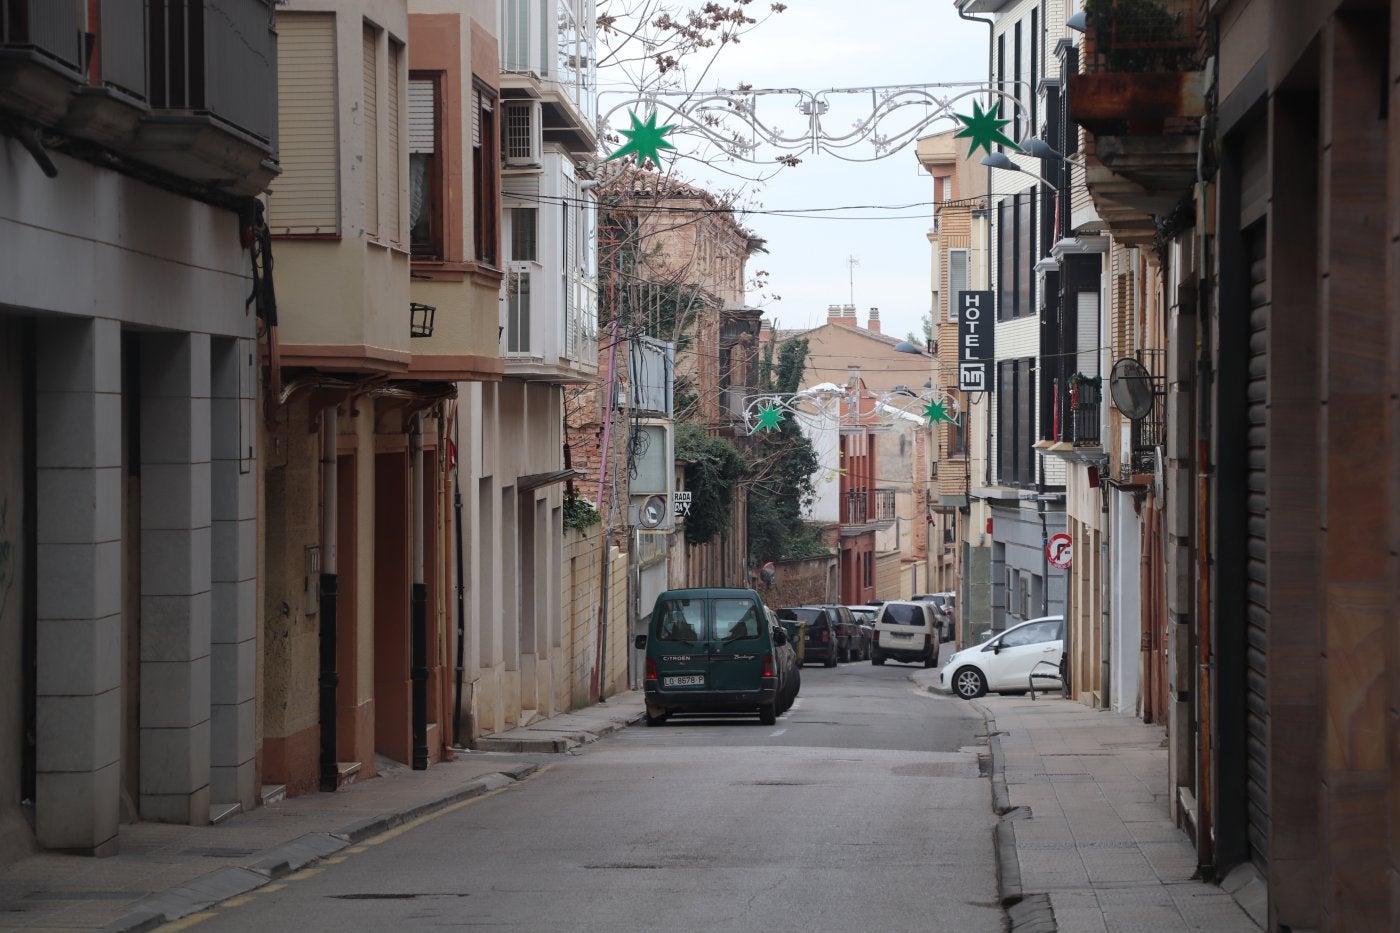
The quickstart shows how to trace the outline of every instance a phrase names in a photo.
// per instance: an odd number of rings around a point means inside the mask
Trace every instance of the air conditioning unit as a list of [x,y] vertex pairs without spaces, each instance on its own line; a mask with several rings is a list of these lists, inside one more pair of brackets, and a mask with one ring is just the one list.
[[542,166],[541,102],[509,100],[503,104],[504,114],[503,126],[504,138],[503,150],[506,166],[511,167]]

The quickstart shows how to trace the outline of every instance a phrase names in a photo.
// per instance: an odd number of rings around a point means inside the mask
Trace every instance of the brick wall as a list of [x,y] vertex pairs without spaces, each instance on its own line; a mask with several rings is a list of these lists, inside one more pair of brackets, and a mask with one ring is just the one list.
[[838,600],[837,573],[837,559],[834,555],[809,559],[775,562],[776,572],[773,585],[766,585],[758,580],[754,585],[770,608],[819,603],[830,603]]

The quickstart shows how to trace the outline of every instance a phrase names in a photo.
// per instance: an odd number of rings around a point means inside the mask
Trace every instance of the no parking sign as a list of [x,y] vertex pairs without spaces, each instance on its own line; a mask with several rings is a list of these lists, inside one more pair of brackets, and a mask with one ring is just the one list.
[[1048,561],[1053,566],[1060,569],[1068,568],[1072,561],[1073,545],[1071,536],[1065,533],[1058,533],[1049,538],[1046,548]]

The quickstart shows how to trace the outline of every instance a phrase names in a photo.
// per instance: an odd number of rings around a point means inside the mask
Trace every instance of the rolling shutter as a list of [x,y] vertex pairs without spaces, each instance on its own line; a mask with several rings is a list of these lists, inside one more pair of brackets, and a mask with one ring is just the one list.
[[435,154],[435,130],[434,81],[427,79],[411,79],[409,83],[409,150],[411,154]]
[[278,15],[279,153],[281,173],[272,183],[269,204],[269,227],[274,234],[339,234],[338,150],[335,71],[334,14],[324,13],[282,13]]
[[1247,515],[1245,689],[1246,716],[1248,833],[1251,859],[1262,871],[1266,870],[1270,819],[1268,805],[1268,650],[1267,555],[1268,537],[1267,504],[1267,390],[1268,364],[1266,340],[1270,309],[1264,228],[1262,221],[1244,232],[1250,267],[1247,469]]
[[394,246],[402,246],[404,242],[401,219],[401,191],[405,182],[403,170],[401,114],[400,109],[402,52],[403,44],[391,38],[388,44],[386,121],[390,175],[385,186],[387,198],[386,237]]
[[365,211],[364,228],[367,236],[376,237],[379,232],[379,165],[378,154],[379,136],[378,113],[378,67],[377,62],[378,42],[378,31],[366,23],[363,32],[363,103],[362,107]]

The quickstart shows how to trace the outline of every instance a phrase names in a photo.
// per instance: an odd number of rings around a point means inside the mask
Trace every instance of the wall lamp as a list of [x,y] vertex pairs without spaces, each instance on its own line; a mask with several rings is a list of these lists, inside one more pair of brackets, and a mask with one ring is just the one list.
[[433,333],[436,307],[416,302],[410,302],[410,337],[431,337]]
[[1088,25],[1086,12],[1082,10],[1075,13],[1068,18],[1065,25],[1070,29],[1082,33],[1087,32]]

